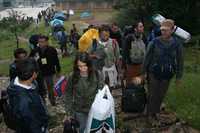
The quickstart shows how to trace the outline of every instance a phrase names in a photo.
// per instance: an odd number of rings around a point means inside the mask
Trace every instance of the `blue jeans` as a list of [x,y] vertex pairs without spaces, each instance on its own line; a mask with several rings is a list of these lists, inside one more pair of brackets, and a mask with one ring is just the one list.
[[75,115],[75,119],[79,122],[80,126],[79,129],[79,133],[84,133],[84,131],[86,127],[88,117],[88,113],[84,113],[76,112]]

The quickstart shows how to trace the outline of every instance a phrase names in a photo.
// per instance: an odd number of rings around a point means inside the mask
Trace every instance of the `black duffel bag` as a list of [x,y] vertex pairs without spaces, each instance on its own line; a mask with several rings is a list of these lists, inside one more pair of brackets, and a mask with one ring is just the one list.
[[122,90],[122,110],[123,112],[136,113],[142,113],[144,111],[147,100],[146,95],[145,89],[143,85],[139,85],[137,86],[133,84],[128,84],[126,88]]

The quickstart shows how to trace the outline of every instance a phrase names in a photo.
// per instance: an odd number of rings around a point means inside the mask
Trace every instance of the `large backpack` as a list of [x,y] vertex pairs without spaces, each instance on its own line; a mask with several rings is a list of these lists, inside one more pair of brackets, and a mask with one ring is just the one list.
[[159,79],[160,80],[168,80],[172,78],[176,72],[176,59],[172,54],[172,53],[177,51],[177,43],[175,38],[173,38],[173,41],[170,47],[166,48],[161,42],[158,38],[155,38],[153,44],[155,49],[155,47],[157,47],[159,48],[161,55],[160,53],[160,58],[159,56],[157,60],[152,66],[152,73],[154,74],[155,78]]
[[59,31],[56,33],[56,37],[57,39],[59,44],[62,45],[67,43],[67,37],[65,32],[63,31]]
[[13,111],[12,110],[11,105],[10,105],[7,91],[3,90],[2,92],[1,90],[1,94],[0,105],[1,111],[3,114],[4,121],[7,127],[11,129],[16,130],[16,126],[17,124],[16,120],[16,116],[15,116]]
[[145,50],[146,48],[144,43],[142,39],[139,38],[138,40],[135,36],[133,36],[133,40],[131,42],[131,48],[129,52],[130,61],[133,63],[138,64],[144,63],[143,62],[145,55]]
[[124,90],[123,88],[122,95],[122,110],[123,112],[138,113],[142,113],[144,111],[147,100],[146,97],[146,93],[143,85],[139,85],[137,86],[133,84],[129,84]]

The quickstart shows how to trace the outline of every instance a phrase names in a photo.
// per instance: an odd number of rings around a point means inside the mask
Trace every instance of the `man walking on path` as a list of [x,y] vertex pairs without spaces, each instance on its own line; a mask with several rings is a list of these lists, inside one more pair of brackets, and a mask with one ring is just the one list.
[[41,35],[38,40],[39,46],[38,48],[33,51],[32,50],[31,56],[34,56],[38,63],[43,77],[44,78],[44,82],[48,91],[48,97],[50,101],[51,105],[55,106],[55,99],[53,90],[54,84],[54,77],[56,73],[57,75],[60,71],[61,70],[59,61],[56,49],[50,46],[49,46],[48,42],[48,38],[49,37]]

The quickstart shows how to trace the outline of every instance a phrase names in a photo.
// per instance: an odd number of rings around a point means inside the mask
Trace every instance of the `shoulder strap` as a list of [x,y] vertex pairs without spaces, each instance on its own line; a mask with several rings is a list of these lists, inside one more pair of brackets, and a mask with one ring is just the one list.
[[116,39],[112,39],[112,45],[114,53],[115,58],[116,56],[116,49],[117,45],[116,47],[117,43]]

